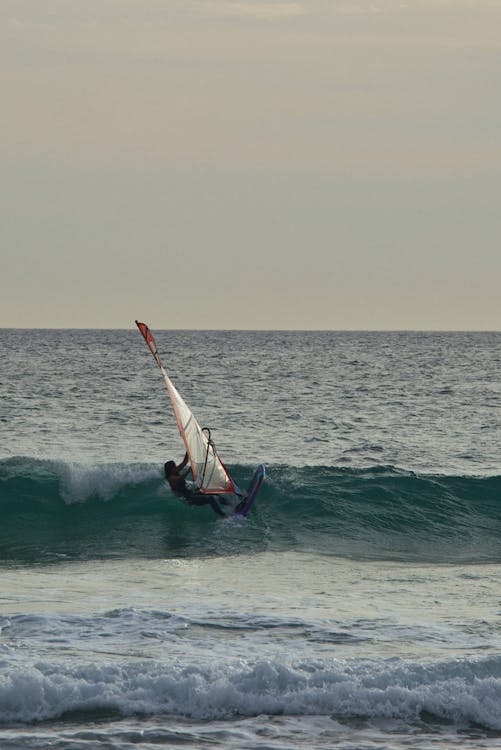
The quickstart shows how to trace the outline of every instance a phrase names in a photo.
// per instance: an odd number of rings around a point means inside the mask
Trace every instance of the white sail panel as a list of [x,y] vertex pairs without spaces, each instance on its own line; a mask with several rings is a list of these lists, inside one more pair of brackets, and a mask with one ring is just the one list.
[[220,459],[209,437],[199,424],[188,406],[177,390],[167,374],[160,360],[157,350],[156,343],[150,330],[145,324],[136,322],[158,366],[162,373],[175,415],[179,430],[188,454],[195,484],[201,492],[223,494],[241,494]]
[[208,437],[162,367],[162,373],[171,401],[180,433],[187,450],[195,483],[203,493],[235,493],[234,484],[221,461]]

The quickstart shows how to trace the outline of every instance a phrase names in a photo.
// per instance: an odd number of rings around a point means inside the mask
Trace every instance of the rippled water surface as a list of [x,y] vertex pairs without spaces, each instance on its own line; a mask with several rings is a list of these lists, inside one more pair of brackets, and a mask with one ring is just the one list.
[[501,335],[493,333],[155,332],[165,368],[202,423],[211,427],[221,456],[238,482],[246,486],[258,461],[267,464],[267,480],[248,520],[219,520],[209,508],[189,508],[171,495],[162,478],[162,461],[184,453],[163,383],[137,331],[0,331],[0,337],[0,743],[2,748],[186,747],[247,748],[491,748],[501,743],[501,644],[499,639],[501,536]]

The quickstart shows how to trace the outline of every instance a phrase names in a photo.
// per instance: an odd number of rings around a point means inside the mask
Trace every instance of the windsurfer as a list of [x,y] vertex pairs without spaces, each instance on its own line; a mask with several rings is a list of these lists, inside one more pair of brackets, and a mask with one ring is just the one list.
[[165,478],[174,493],[181,498],[189,505],[201,506],[209,504],[218,515],[225,517],[225,515],[221,509],[218,501],[223,504],[227,504],[224,498],[219,495],[215,496],[210,494],[206,494],[192,490],[186,483],[185,478],[191,470],[189,463],[188,453],[186,453],[181,463],[177,465],[173,460],[167,461],[164,465],[164,470]]

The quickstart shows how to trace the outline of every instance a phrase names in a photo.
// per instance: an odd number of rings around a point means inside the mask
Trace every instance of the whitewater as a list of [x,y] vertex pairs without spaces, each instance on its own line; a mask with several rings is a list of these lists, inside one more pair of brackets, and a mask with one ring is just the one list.
[[156,331],[151,321],[165,368],[201,423],[211,428],[219,453],[238,484],[246,486],[257,463],[267,465],[267,479],[248,520],[218,519],[209,507],[190,508],[174,497],[161,477],[164,460],[181,460],[184,451],[162,382],[138,331],[0,330],[0,748],[151,748],[166,747],[239,749],[332,748],[370,750],[414,748],[495,748],[501,743],[501,638],[499,630],[501,577],[501,333]]

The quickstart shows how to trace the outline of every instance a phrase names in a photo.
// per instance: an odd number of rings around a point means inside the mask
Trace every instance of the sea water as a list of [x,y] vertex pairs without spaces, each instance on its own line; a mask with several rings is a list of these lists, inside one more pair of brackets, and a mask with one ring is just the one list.
[[174,497],[162,479],[163,461],[182,458],[184,451],[161,377],[138,331],[0,330],[0,749],[168,748],[264,749],[333,748],[360,750],[500,747],[501,738],[501,333],[234,332],[155,331],[164,366],[202,424],[210,427],[220,454],[239,485],[247,485],[257,462],[267,464],[267,479],[247,520],[219,519],[209,507],[190,508]]

